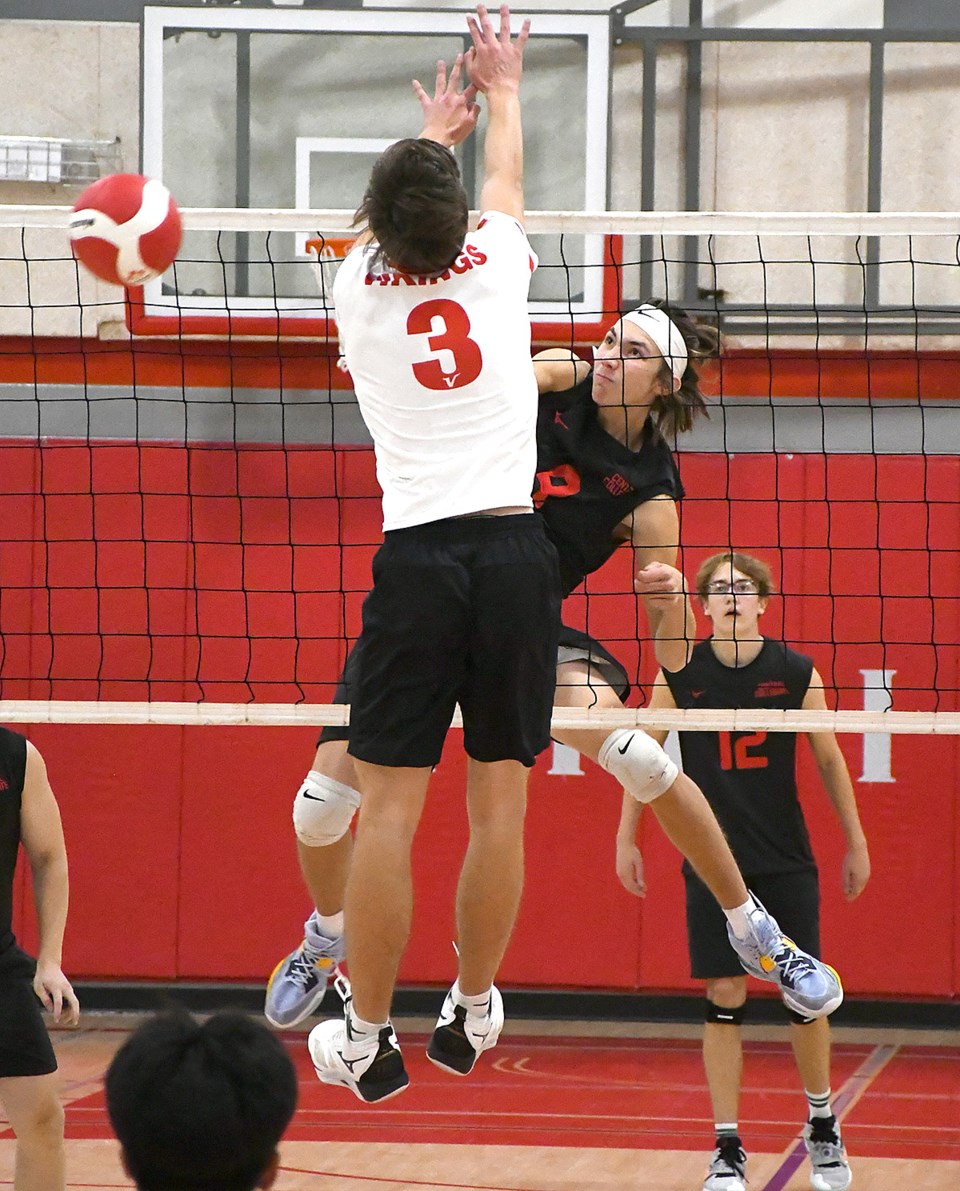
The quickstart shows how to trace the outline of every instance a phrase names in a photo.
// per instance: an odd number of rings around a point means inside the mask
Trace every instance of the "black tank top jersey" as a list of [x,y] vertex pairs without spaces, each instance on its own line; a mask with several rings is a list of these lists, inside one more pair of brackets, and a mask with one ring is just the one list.
[[21,798],[25,777],[27,746],[25,736],[0,727],[0,955],[13,944],[12,918],[13,881],[20,840],[20,818]]
[[648,420],[640,450],[633,451],[602,429],[591,394],[592,374],[575,387],[559,393],[544,394],[540,399],[537,432],[538,468],[533,497],[559,556],[562,590],[565,598],[586,576],[599,568],[621,544],[612,536],[619,523],[640,504],[662,494],[678,499],[684,496],[678,470],[669,445]]
[[[796,786],[796,734],[779,732],[681,732],[679,736],[684,771],[700,786],[713,809],[743,874],[753,875],[816,868]],[[678,708],[739,709],[799,709],[807,692],[814,666],[811,659],[788,648],[784,643],[767,639],[755,660],[742,667],[728,667],[718,660],[708,640],[695,645],[689,664],[680,672],[664,674]]]

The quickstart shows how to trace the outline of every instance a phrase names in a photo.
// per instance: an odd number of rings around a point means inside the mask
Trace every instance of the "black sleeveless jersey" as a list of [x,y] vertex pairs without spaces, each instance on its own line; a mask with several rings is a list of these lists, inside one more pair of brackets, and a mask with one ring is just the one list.
[[27,749],[25,736],[0,727],[0,955],[13,944],[12,919],[13,882],[20,840],[20,818],[21,798],[25,777]]
[[586,576],[599,568],[621,544],[613,537],[617,525],[640,504],[662,494],[678,499],[684,496],[678,470],[669,445],[648,419],[639,451],[633,451],[602,429],[591,394],[592,374],[575,387],[561,392],[540,396],[537,432],[538,472],[532,495],[559,556],[562,590],[565,598]]
[[[796,733],[738,732],[680,732],[679,737],[684,770],[701,788],[712,807],[743,873],[756,875],[816,868],[796,786]],[[742,667],[728,667],[718,660],[708,639],[695,646],[688,666],[676,673],[663,672],[678,708],[739,709],[799,709],[809,688],[813,667],[811,659],[788,648],[784,643],[766,639],[756,659]]]

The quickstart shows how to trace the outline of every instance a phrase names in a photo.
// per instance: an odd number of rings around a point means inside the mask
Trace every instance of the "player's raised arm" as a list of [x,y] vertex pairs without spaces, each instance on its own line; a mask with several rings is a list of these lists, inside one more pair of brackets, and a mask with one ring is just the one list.
[[551,347],[536,354],[533,358],[538,391],[541,395],[554,392],[562,392],[572,388],[586,378],[590,373],[590,364],[569,349],[561,347]]
[[467,18],[473,45],[467,54],[466,61],[472,85],[486,96],[488,112],[484,159],[484,179],[481,191],[480,210],[496,210],[522,220],[524,211],[523,186],[523,144],[519,90],[523,67],[523,52],[530,29],[529,19],[525,19],[517,38],[511,39],[510,14],[507,4],[500,7],[500,26],[497,34],[485,6],[478,4],[476,17]]
[[460,92],[458,88],[464,60],[464,54],[457,54],[448,78],[444,60],[438,60],[434,92],[432,98],[417,80],[413,80],[413,89],[422,107],[424,124],[418,139],[430,139],[448,148],[458,145],[475,130],[480,107],[475,103],[477,90],[473,83]]

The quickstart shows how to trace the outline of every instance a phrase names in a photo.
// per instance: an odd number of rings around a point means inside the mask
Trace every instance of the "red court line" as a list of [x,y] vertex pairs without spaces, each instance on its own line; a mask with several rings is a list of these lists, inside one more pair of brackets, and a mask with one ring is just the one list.
[[[412,1038],[404,1048],[412,1086],[401,1098],[381,1107],[366,1107],[343,1090],[322,1086],[314,1077],[302,1037],[286,1039],[300,1076],[300,1106],[288,1136],[292,1140],[443,1143],[447,1144],[702,1150],[712,1143],[711,1115],[697,1040],[511,1038],[499,1045],[494,1063],[486,1061],[471,1081],[452,1081],[427,1062],[421,1047],[426,1038]],[[960,1159],[960,1055],[930,1048],[911,1047],[900,1050],[863,1084],[856,1110],[844,1123],[845,1140],[854,1156]],[[806,1114],[789,1044],[748,1041],[741,1122],[753,1152],[790,1152]],[[67,1106],[67,1136],[73,1139],[110,1137],[100,1090]],[[868,1045],[838,1043],[834,1049],[834,1081],[842,1093],[878,1052]]]

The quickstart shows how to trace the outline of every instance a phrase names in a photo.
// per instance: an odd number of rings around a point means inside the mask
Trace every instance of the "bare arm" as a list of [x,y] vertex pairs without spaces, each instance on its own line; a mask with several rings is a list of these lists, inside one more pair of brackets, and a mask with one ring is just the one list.
[[584,380],[590,371],[590,364],[568,349],[555,347],[543,350],[533,357],[534,367],[539,393],[563,392]]
[[[642,856],[637,843],[637,838],[644,805],[625,791],[623,797],[620,819],[616,835],[616,871],[619,879],[628,892],[640,897],[644,897],[647,891]],[[675,708],[676,704],[661,671],[656,678],[648,708],[652,709],[659,708]],[[668,732],[648,729],[648,734],[662,745]]]
[[21,803],[21,841],[30,866],[39,928],[39,950],[34,989],[45,1006],[59,1023],[62,1013],[67,1024],[76,1024],[79,1018],[79,1004],[71,986],[61,969],[63,940],[68,906],[68,880],[67,857],[59,809],[48,779],[44,762],[36,748],[28,743],[25,780]]
[[616,837],[616,872],[621,883],[627,891],[639,897],[645,896],[647,890],[641,853],[637,841],[643,806],[644,805],[624,790],[621,811]]
[[499,36],[495,33],[486,8],[481,3],[477,8],[477,16],[467,18],[473,45],[466,58],[472,85],[485,94],[488,108],[488,121],[484,147],[484,179],[481,191],[481,210],[496,210],[522,220],[524,212],[523,183],[523,143],[519,92],[524,48],[531,23],[526,19],[516,39],[511,42],[509,7],[501,5]]
[[[861,825],[853,786],[845,760],[839,746],[835,733],[829,731],[807,734],[823,785],[838,817],[847,842],[847,851],[843,862],[842,881],[844,893],[848,900],[853,900],[861,893],[869,880],[871,869],[867,842]],[[827,710],[822,678],[814,668],[809,689],[802,705],[803,710]]]
[[659,665],[670,672],[676,672],[687,664],[696,639],[697,628],[694,613],[687,597],[683,575],[676,567],[679,539],[679,519],[675,502],[667,496],[646,501],[633,512],[630,523],[631,543],[634,549],[635,573],[634,587],[643,599]]

